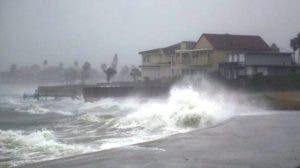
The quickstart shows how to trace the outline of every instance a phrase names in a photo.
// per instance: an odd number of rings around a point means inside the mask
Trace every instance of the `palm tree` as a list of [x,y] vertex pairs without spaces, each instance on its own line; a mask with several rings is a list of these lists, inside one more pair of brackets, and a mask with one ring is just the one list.
[[138,68],[134,67],[131,69],[130,76],[134,79],[132,80],[137,81],[138,77],[142,76],[141,75],[141,72]]
[[91,64],[89,62],[85,62],[83,66],[82,65],[81,77],[82,83],[86,83],[84,82],[90,78]]
[[112,67],[107,68],[107,65],[106,64],[102,64],[101,67],[101,68],[103,71],[105,73],[107,82],[109,83],[112,77],[116,74],[116,70]]
[[74,61],[74,66],[77,68],[79,65],[78,61]]
[[43,66],[47,66],[48,65],[48,61],[46,60],[43,61]]
[[271,45],[271,49],[275,52],[280,52],[280,50],[278,46],[274,43]]
[[297,37],[296,37],[292,39],[291,38],[290,45],[294,51],[295,51],[300,48],[300,33],[298,33]]

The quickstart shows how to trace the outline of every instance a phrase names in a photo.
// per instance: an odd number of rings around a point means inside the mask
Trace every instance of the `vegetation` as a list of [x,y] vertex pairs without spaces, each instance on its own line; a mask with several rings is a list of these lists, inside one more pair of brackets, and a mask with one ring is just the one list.
[[117,70],[118,58],[116,53],[110,66],[110,68],[109,66],[108,68],[106,64],[102,64],[101,67],[102,71],[105,73],[106,77],[106,81],[109,82],[110,82],[111,79],[117,72],[116,68]]
[[[117,57],[115,56],[113,61],[110,67],[106,68],[93,68],[92,64],[86,61],[85,63],[80,65],[78,61],[74,61],[73,65],[69,66],[65,66],[65,65],[62,61],[56,65],[50,65],[46,59],[40,64],[35,64],[28,66],[18,66],[17,64],[13,64],[5,71],[0,72],[0,83],[11,84],[17,83],[20,84],[31,84],[62,83],[69,84],[90,83],[94,83],[106,81],[110,82],[112,78],[117,74]],[[115,77],[117,81],[129,81],[131,77],[130,74],[130,68],[125,64],[121,69],[119,75]]]
[[82,83],[86,83],[84,82],[90,78],[91,68],[91,64],[89,62],[85,62],[83,66],[82,65],[81,75],[81,79]]
[[126,65],[124,65],[120,70],[118,75],[118,79],[122,81],[127,81],[131,78],[130,75],[130,68]]
[[142,75],[140,70],[138,68],[134,67],[131,69],[130,76],[134,79],[132,80],[137,81],[138,78],[142,76],[140,75]]
[[300,33],[298,33],[298,34],[295,38],[291,39],[290,44],[290,45],[295,52],[299,47],[300,49]]
[[106,64],[102,64],[102,66],[101,67],[106,76],[106,81],[109,82],[110,82],[111,78],[116,74],[116,70],[115,69],[111,67],[107,68],[107,65]]
[[273,107],[283,109],[296,110],[300,110],[300,92],[298,91],[282,91],[280,92],[271,92],[262,94],[262,95],[272,106]]
[[275,52],[280,52],[280,50],[278,46],[274,43],[271,45],[272,50]]

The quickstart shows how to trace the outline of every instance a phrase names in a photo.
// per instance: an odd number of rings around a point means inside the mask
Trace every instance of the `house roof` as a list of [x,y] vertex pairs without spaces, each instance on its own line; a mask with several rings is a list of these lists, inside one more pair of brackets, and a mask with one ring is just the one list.
[[178,43],[164,48],[162,48],[163,52],[168,54],[173,53],[175,53],[175,50],[180,49],[180,43]]
[[164,53],[168,54],[175,53],[175,50],[179,50],[181,47],[181,43],[185,43],[188,50],[189,49],[193,49],[195,44],[197,43],[193,41],[181,41],[183,42],[172,45],[162,48],[160,48],[149,50],[139,52],[139,54],[154,53],[159,52],[161,49]]
[[180,49],[180,43],[178,43],[164,48],[160,48],[148,50],[139,52],[139,54],[154,53],[156,53],[160,51],[161,50],[166,53],[172,53],[176,51],[174,50]]
[[271,49],[268,45],[260,36],[246,35],[240,35],[222,34],[204,34],[199,38],[198,42],[203,37],[205,37],[213,47],[214,49],[223,50],[234,50],[253,51],[270,51]]
[[188,50],[194,49],[194,48],[197,43],[196,41],[183,41],[183,43],[186,43],[186,49],[190,49]]
[[158,49],[153,49],[139,52],[139,54],[153,53],[159,52],[161,49],[162,48],[156,48]]

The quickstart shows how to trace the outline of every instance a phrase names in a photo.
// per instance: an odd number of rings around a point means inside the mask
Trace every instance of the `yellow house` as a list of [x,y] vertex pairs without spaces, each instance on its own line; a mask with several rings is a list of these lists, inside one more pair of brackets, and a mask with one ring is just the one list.
[[228,54],[233,53],[237,53],[249,51],[261,52],[266,51],[273,51],[264,40],[260,36],[244,35],[219,34],[218,34],[202,34],[198,41],[196,43],[192,50],[176,50],[176,57],[182,57],[183,61],[187,65],[181,68],[184,74],[188,74],[196,72],[216,72],[220,63],[224,61]]

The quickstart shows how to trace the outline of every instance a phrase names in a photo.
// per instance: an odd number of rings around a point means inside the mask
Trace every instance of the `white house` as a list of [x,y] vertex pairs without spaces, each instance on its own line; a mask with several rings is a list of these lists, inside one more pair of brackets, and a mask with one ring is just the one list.
[[142,77],[149,80],[164,79],[173,78],[171,77],[177,76],[177,72],[182,70],[177,68],[181,68],[181,66],[177,66],[176,51],[179,50],[183,50],[190,49],[194,46],[195,42],[188,41],[184,41],[179,43],[163,48],[154,49],[140,52],[139,53],[142,57],[142,64],[140,67],[142,71]]

